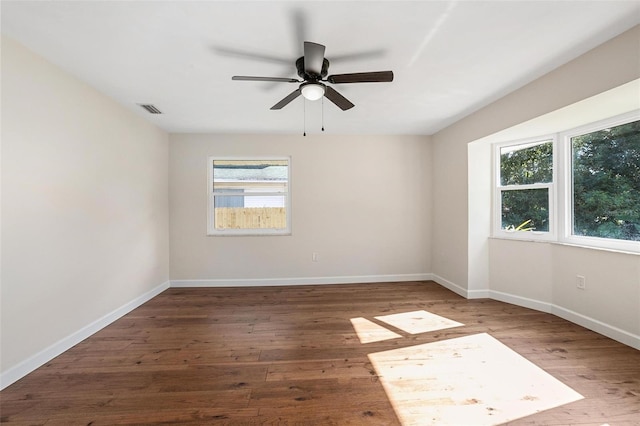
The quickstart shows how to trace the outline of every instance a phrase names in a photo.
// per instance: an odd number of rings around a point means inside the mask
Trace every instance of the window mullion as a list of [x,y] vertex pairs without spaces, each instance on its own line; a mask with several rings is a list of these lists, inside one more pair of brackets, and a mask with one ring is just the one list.
[[269,196],[287,196],[287,192],[248,192],[216,191],[214,190],[213,193],[214,196]]
[[558,231],[558,239],[563,242],[571,234],[572,199],[573,195],[571,170],[572,166],[571,151],[569,140],[566,134],[561,133],[558,137],[558,163],[557,172],[557,193]]

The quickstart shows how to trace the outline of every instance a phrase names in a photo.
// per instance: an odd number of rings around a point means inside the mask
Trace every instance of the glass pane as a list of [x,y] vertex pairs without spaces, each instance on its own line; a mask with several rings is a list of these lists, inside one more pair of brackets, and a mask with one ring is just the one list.
[[214,196],[214,222],[215,228],[219,230],[226,229],[282,229],[286,228],[286,196],[234,196]]
[[552,141],[547,141],[543,143],[525,144],[500,148],[500,183],[502,186],[511,185],[519,185],[541,183],[548,183],[552,182],[553,176],[553,146]]
[[573,160],[573,235],[636,241],[640,241],[640,120],[630,123],[605,129],[571,138]]
[[288,160],[213,160],[213,167],[214,192],[226,191],[259,192],[279,192],[286,193],[288,181]]
[[549,196],[547,187],[541,189],[534,189],[502,191],[501,196],[502,219],[501,228],[504,230],[549,232]]
[[[216,208],[239,207],[244,207],[244,201],[245,197],[241,195],[236,196],[214,196],[214,205]],[[232,191],[235,192],[243,192],[241,191]]]

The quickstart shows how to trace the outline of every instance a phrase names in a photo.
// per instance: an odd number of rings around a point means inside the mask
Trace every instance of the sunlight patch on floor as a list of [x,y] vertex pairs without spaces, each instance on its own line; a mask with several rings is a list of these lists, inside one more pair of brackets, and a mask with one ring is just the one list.
[[378,320],[411,334],[416,334],[440,330],[465,325],[460,323],[423,310],[380,316],[374,318]]
[[369,343],[398,338],[402,337],[402,336],[383,327],[371,321],[361,317],[357,318],[352,318],[351,322],[361,343]]
[[582,399],[582,396],[486,333],[474,335],[370,354],[369,357],[402,425],[496,425]]

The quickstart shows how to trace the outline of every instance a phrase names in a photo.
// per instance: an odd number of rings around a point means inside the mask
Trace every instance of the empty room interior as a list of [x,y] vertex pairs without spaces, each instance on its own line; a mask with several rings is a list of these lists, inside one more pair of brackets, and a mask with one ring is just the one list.
[[84,425],[142,424],[469,425],[523,424],[640,425],[640,1],[121,1],[1,1],[0,258],[0,422],[9,424]]

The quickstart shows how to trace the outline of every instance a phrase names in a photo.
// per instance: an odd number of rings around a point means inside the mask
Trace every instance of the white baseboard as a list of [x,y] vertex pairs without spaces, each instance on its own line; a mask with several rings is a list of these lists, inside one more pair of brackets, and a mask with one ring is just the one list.
[[634,348],[640,350],[640,336],[631,333],[587,316],[575,312],[552,303],[537,300],[508,293],[492,290],[468,290],[436,274],[432,274],[433,280],[444,287],[468,299],[481,298],[488,298],[543,312],[552,314],[617,341]]
[[432,280],[444,287],[465,298],[469,299],[469,291],[466,289],[440,276],[436,274],[431,274]]
[[111,312],[73,333],[7,370],[0,375],[0,390],[5,388],[74,346],[98,331],[107,326],[139,306],[153,298],[170,287],[170,282],[168,281],[142,295]]
[[491,298],[490,293],[490,291],[486,289],[482,289],[484,290],[468,290],[467,293],[468,294],[467,299],[472,299]]
[[390,282],[417,281],[425,281],[434,279],[431,273],[419,273],[417,274],[372,275],[354,276],[307,277],[291,278],[267,278],[245,279],[215,279],[193,280],[171,280],[171,287],[251,287],[274,286],[309,285],[340,284],[363,283]]
[[490,298],[489,290],[469,290],[458,285],[436,274],[431,274],[432,280],[446,288],[467,299]]
[[497,291],[490,290],[490,298],[543,312],[549,313],[596,332],[624,344],[640,350],[640,336],[628,332],[590,317],[575,312],[558,305],[550,303]]
[[552,313],[552,304],[546,302],[542,302],[534,299],[524,297],[502,292],[493,290],[489,290],[489,298],[523,307],[547,313]]
[[556,305],[551,305],[551,313],[562,318],[586,328],[629,346],[634,348],[640,351],[640,336],[631,333],[600,321],[583,315]]

